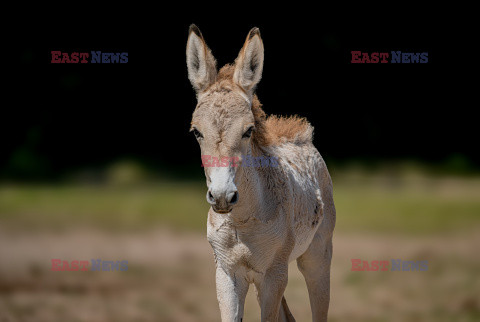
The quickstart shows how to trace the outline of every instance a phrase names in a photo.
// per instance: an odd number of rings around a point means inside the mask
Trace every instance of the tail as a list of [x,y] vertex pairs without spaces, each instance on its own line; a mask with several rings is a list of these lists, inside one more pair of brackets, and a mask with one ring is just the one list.
[[285,298],[283,295],[282,299],[280,311],[280,317],[281,321],[290,322],[295,322],[295,319],[289,309]]

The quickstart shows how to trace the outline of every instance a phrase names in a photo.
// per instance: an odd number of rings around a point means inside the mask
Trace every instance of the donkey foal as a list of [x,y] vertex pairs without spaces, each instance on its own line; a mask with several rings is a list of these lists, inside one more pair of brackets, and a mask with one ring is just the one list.
[[289,262],[295,260],[306,281],[309,295],[313,321],[326,321],[329,306],[330,266],[332,254],[332,236],[335,224],[335,209],[333,200],[331,179],[324,161],[312,143],[313,128],[306,119],[294,116],[287,118],[271,116],[267,118],[254,92],[262,74],[264,58],[263,44],[258,28],[253,28],[249,33],[234,65],[226,65],[217,72],[216,62],[199,29],[192,24],[187,41],[187,58],[188,76],[196,92],[198,102],[192,118],[191,127],[199,143],[202,155],[232,158],[241,164],[242,156],[278,158],[278,167],[251,167],[233,166],[204,168],[208,187],[207,200],[211,205],[208,213],[207,236],[213,249],[216,265],[216,286],[222,321],[242,321],[245,297],[250,283],[254,284],[261,310],[261,321],[294,321],[283,295],[287,284]]

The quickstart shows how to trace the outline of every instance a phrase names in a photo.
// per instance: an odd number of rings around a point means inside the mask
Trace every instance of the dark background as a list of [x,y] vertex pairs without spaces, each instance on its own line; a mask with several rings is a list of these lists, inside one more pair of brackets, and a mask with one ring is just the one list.
[[[200,160],[197,143],[189,131],[190,118],[196,104],[195,95],[187,77],[185,54],[188,27],[192,22],[198,25],[220,66],[234,61],[251,27],[259,26],[265,47],[264,75],[256,91],[267,114],[304,115],[315,127],[315,145],[328,162],[340,164],[353,160],[369,164],[403,160],[415,160],[432,167],[442,167],[450,171],[477,171],[480,159],[474,144],[474,119],[468,112],[469,108],[451,93],[449,71],[452,67],[452,57],[447,54],[449,48],[438,41],[444,34],[430,18],[429,10],[391,9],[372,11],[366,7],[338,9],[276,6],[271,11],[259,12],[253,8],[246,8],[236,16],[231,15],[232,9],[219,10],[212,16],[184,5],[183,9],[160,8],[131,13],[126,7],[121,11],[70,10],[24,24],[13,64],[9,93],[15,98],[2,109],[0,173],[2,178],[51,180],[85,167],[101,167],[119,159],[134,159],[153,169],[176,171],[198,167]],[[375,52],[398,50],[409,52],[428,52],[429,64],[350,64],[352,50]],[[67,52],[128,52],[128,64],[50,64],[52,49]]]

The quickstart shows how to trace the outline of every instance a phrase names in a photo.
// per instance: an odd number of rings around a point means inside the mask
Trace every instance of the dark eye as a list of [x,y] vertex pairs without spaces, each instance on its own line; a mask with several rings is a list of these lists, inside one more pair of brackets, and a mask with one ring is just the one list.
[[252,125],[251,128],[250,126],[244,134],[243,134],[242,138],[247,138],[251,137],[252,133],[252,132],[254,128]]
[[197,139],[203,138],[203,135],[195,128],[192,130],[194,134]]

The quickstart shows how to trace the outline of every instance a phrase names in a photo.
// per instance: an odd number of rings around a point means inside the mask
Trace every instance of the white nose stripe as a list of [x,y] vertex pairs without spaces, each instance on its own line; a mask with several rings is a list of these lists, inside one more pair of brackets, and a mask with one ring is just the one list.
[[234,183],[234,168],[230,167],[215,167],[211,169],[210,174],[210,178],[211,182],[209,187],[212,192],[212,194],[216,195],[221,194],[226,194],[233,191],[236,191],[236,187]]

